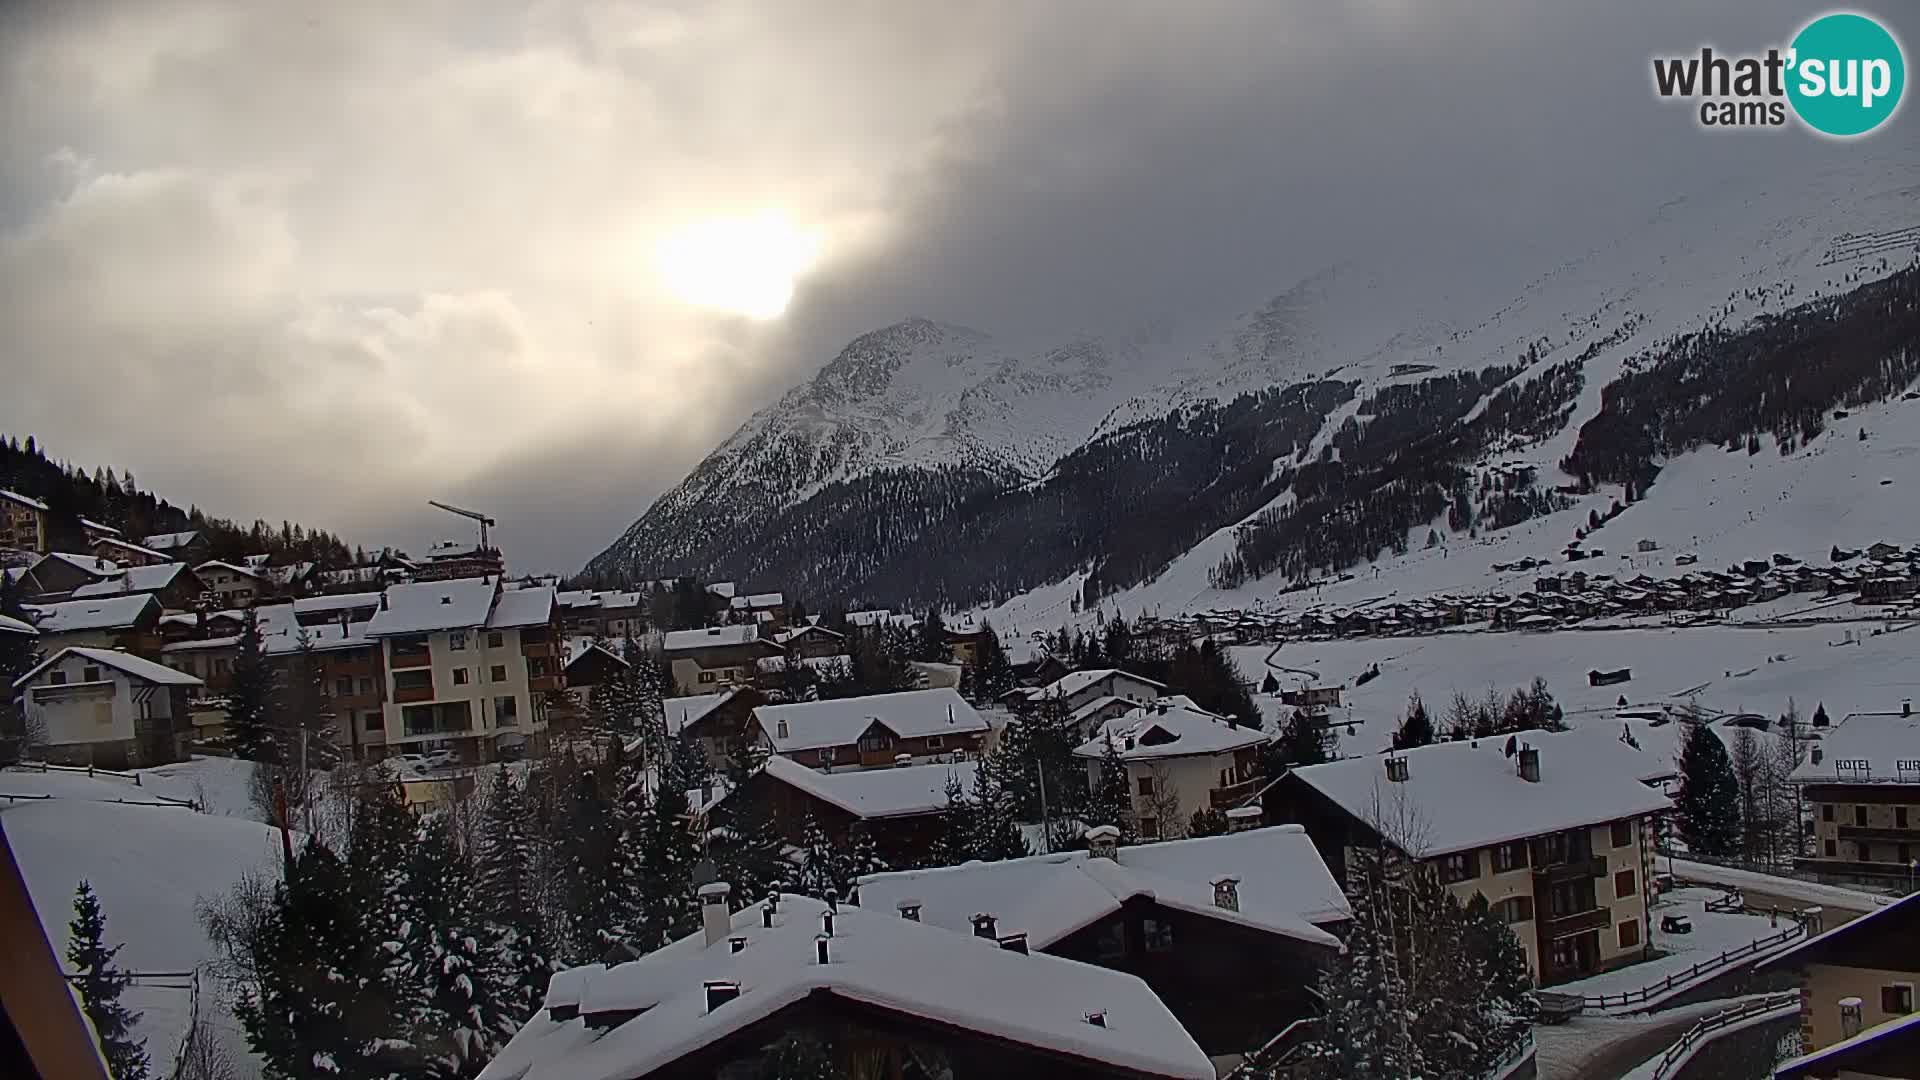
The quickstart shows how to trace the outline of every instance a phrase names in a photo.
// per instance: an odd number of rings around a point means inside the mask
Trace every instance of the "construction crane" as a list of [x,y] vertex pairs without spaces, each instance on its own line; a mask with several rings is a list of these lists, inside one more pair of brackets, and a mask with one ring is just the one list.
[[479,545],[482,550],[490,550],[488,542],[488,528],[498,525],[495,519],[480,513],[433,500],[428,500],[429,505],[472,520],[477,522],[479,527]]

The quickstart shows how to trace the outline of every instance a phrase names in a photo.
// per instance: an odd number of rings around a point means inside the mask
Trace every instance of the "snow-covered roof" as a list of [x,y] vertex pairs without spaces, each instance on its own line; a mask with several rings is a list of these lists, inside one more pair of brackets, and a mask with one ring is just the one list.
[[[1848,716],[1842,723],[1830,729],[1793,772],[1790,778],[1797,783],[1878,783],[1899,782],[1920,784],[1920,716],[1863,714]],[[1814,761],[1814,751],[1818,751],[1819,761]]]
[[106,545],[114,549],[128,551],[140,556],[164,559],[169,557],[162,552],[145,547],[116,537],[103,535],[95,541],[95,546]]
[[494,579],[484,577],[400,584],[385,589],[385,604],[370,621],[368,632],[372,638],[481,627],[487,622],[498,586]]
[[0,489],[0,498],[44,513],[48,511],[47,505],[43,502],[7,489]]
[[663,638],[663,648],[669,652],[683,652],[709,648],[738,646],[749,644],[759,639],[758,627],[752,624],[738,624],[726,626],[668,631]]
[[808,749],[853,744],[877,721],[899,738],[985,733],[988,723],[952,688],[933,689],[757,707],[753,716],[777,753],[784,754]]
[[261,578],[260,568],[250,565],[237,564],[221,560],[207,560],[193,567],[197,573],[203,573],[210,570],[222,570],[245,577],[257,579]]
[[827,627],[812,622],[804,625],[777,632],[772,639],[779,644],[786,645],[798,638],[812,634],[824,635],[836,639],[844,639],[844,635]]
[[[1340,942],[1322,927],[1350,918],[1349,904],[1309,837],[1297,826],[1274,826],[1220,836],[1119,847],[1111,860],[1076,851],[960,866],[870,875],[860,879],[860,902],[868,910],[894,911],[901,901],[919,902],[922,922],[956,932],[969,933],[974,913],[993,914],[1000,934],[1025,932],[1033,949],[1043,949],[1119,910],[1125,900],[1144,895],[1166,906],[1253,927],[1314,944],[1337,948]],[[1213,883],[1227,877],[1237,878],[1238,913],[1216,906]]]
[[158,601],[150,594],[141,594],[27,606],[40,632],[46,634],[131,627],[151,608],[159,608]]
[[1517,761],[1504,755],[1505,739],[1495,738],[1435,744],[1395,754],[1409,761],[1409,778],[1401,783],[1387,780],[1383,754],[1291,769],[1289,774],[1321,793],[1359,821],[1387,832],[1389,839],[1419,858],[1461,851],[1672,809],[1668,798],[1644,785],[1632,771],[1597,767],[1585,752],[1592,743],[1556,742],[1548,731],[1525,731],[1513,737],[1540,750],[1541,780],[1533,783],[1518,776]]
[[[1910,1053],[1920,1053],[1920,1013],[1914,1013],[1874,1025],[1849,1038],[1775,1066],[1772,1075],[1777,1080],[1799,1080],[1803,1077],[1826,1076],[1870,1076],[1876,1073],[1850,1071],[1849,1067],[1878,1069],[1874,1062],[1896,1063],[1902,1047],[1912,1047]],[[1855,1054],[1864,1055],[1861,1059],[1854,1059]],[[1876,1055],[1871,1059],[1865,1058],[1869,1054]]]
[[849,612],[846,616],[847,625],[864,629],[882,625],[889,625],[897,627],[913,627],[920,621],[910,613],[895,613],[888,609],[874,609],[865,611]]
[[83,528],[115,537],[122,535],[121,530],[101,522],[89,518],[81,517],[79,521]]
[[296,613],[305,614],[361,609],[378,609],[381,593],[377,591],[323,595],[298,598],[291,602]]
[[73,646],[68,646],[43,661],[13,682],[15,688],[25,687],[42,672],[70,656],[76,656],[88,662],[111,667],[137,679],[163,685],[200,686],[203,681],[191,675],[152,661],[118,650]]
[[611,659],[622,667],[630,666],[623,656],[616,650],[591,638],[585,637],[568,638],[566,664],[569,668],[590,653],[597,653]]
[[1272,738],[1264,731],[1250,727],[1235,727],[1215,715],[1186,707],[1157,705],[1137,707],[1104,722],[1093,737],[1073,751],[1081,757],[1103,757],[1110,746],[1124,760],[1148,760],[1204,754],[1220,754],[1263,744]]
[[33,624],[0,614],[0,631],[36,635],[40,632]]
[[200,535],[197,529],[176,532],[155,534],[144,537],[141,541],[141,545],[147,548],[160,551],[165,551],[192,544]]
[[170,587],[188,568],[183,563],[170,562],[141,566],[129,566],[115,575],[83,585],[73,590],[72,597],[78,599],[160,591]]
[[820,772],[776,755],[765,762],[766,775],[863,819],[909,816],[943,811],[947,805],[946,788],[949,777],[958,781],[962,790],[971,791],[978,763],[968,762],[912,765],[897,767]]
[[731,581],[713,582],[706,585],[706,592],[730,600],[734,597],[736,589],[735,583]]
[[[646,1076],[815,994],[828,994],[850,1004],[919,1019],[1089,1066],[1184,1080],[1212,1080],[1216,1072],[1203,1051],[1150,988],[1136,976],[1050,956],[1017,953],[987,941],[904,920],[896,914],[843,905],[837,912],[825,966],[815,960],[825,905],[807,897],[783,896],[768,929],[758,904],[732,916],[728,936],[745,939],[739,953],[725,939],[709,946],[698,932],[631,963],[561,971],[549,984],[548,1008],[577,1004],[581,1017],[557,1022],[545,1011],[531,1019],[480,1075],[482,1080],[580,1080]],[[706,1005],[705,982],[737,983],[739,996],[711,1010]],[[587,1027],[586,1015],[611,1012],[638,1013],[602,1034]],[[1089,1023],[1088,1014],[1104,1011],[1105,1025]]]
[[551,621],[555,604],[555,589],[543,586],[530,588],[502,591],[486,622],[488,629],[507,629],[545,625]]
[[730,607],[735,610],[761,610],[782,606],[784,602],[783,594],[777,592],[736,596],[730,598]]
[[97,579],[108,577],[120,572],[120,567],[113,561],[95,556],[61,552],[53,552],[45,555],[35,563],[36,568],[47,561],[64,563],[80,570]]
[[1894,902],[1874,909],[1857,918],[1825,931],[1755,965],[1755,972],[1765,969],[1799,968],[1815,960],[1836,941],[1879,933],[1897,941],[1904,928],[1920,910],[1920,893],[1912,893]]
[[735,687],[720,693],[669,698],[663,703],[664,715],[669,735],[677,737],[684,728],[695,723],[740,693],[740,688]]
[[1060,697],[1070,697],[1107,678],[1119,675],[1164,691],[1165,685],[1154,680],[1115,668],[1104,668],[1071,672],[1041,689],[1037,696]]

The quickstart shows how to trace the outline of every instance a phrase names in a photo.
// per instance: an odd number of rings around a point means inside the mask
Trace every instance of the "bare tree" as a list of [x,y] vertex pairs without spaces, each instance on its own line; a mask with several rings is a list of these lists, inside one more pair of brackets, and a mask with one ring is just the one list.
[[1151,792],[1146,796],[1148,808],[1153,817],[1158,821],[1160,839],[1180,839],[1185,836],[1187,823],[1181,812],[1181,807],[1179,790],[1167,766],[1161,763],[1154,763],[1149,768]]
[[1736,729],[1730,754],[1734,775],[1737,783],[1741,824],[1741,855],[1747,861],[1756,861],[1762,853],[1768,826],[1764,812],[1767,801],[1768,777],[1766,773],[1767,756],[1763,752],[1752,729],[1743,726]]

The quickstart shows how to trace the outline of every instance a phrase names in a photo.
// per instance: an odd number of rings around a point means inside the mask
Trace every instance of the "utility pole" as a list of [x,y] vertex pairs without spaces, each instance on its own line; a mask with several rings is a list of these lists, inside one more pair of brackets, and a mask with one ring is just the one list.
[[290,876],[294,863],[293,851],[288,824],[288,809],[284,782],[277,776],[274,782],[274,805],[282,839],[284,875]]
[[1052,836],[1046,798],[1045,780],[1043,763],[1036,759],[1035,764],[1037,778],[1042,820],[1042,843],[1046,854],[1052,853]]

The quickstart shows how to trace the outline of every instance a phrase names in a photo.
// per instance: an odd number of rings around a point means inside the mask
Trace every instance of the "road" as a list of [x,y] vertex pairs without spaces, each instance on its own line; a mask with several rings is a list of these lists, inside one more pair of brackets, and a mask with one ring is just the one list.
[[1698,1019],[1727,1009],[1733,1003],[1724,999],[1683,1006],[1646,1016],[1619,1018],[1580,1015],[1560,1025],[1541,1025],[1536,1028],[1539,1080],[1615,1080],[1677,1041]]

